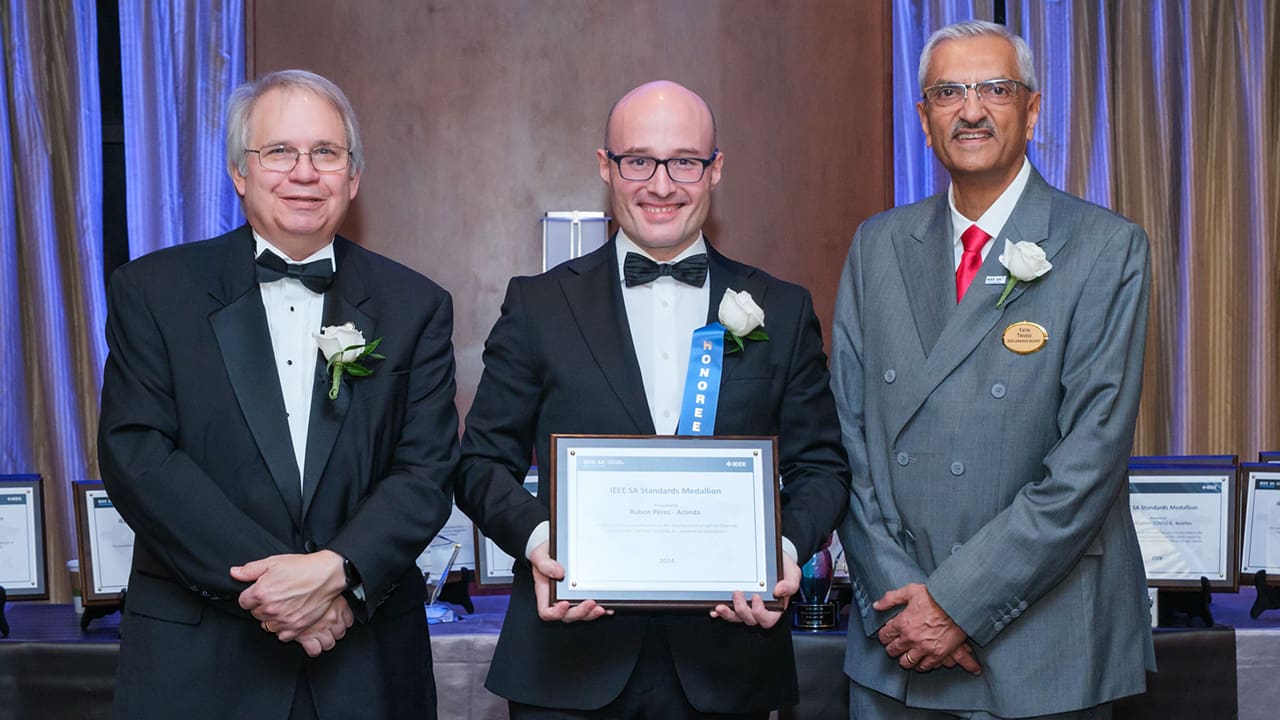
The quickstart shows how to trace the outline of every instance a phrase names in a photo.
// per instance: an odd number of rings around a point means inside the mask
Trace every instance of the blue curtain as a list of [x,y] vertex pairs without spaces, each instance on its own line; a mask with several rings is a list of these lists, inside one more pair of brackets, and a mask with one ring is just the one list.
[[895,0],[892,10],[893,42],[893,112],[895,205],[906,205],[946,189],[948,182],[946,171],[937,162],[931,149],[926,145],[916,106],[921,97],[918,79],[918,61],[925,42],[934,30],[953,23],[974,18],[990,20],[993,15],[993,0]]
[[[0,392],[0,473],[39,473],[44,479],[49,586],[56,601],[70,598],[67,574],[54,571],[76,552],[70,481],[98,477],[95,443],[102,370],[106,355],[102,236],[102,144],[95,0],[8,0],[0,6],[0,216],[0,322],[7,340],[0,343],[0,366],[6,370]],[[222,127],[228,95],[244,78],[243,0],[194,0],[159,3],[127,0],[120,2],[130,256],[225,231],[242,222],[237,198],[226,173]]]
[[126,146],[126,189],[130,258],[135,258],[153,250],[220,234],[243,222],[238,198],[227,174],[223,133],[228,96],[245,78],[244,8],[242,0],[187,0],[159,3],[149,0],[121,0],[120,5],[122,76]]
[[[1040,119],[1027,155],[1050,184],[1126,215],[1145,228],[1151,240],[1153,289],[1143,394],[1134,451],[1142,453],[1232,453],[1250,461],[1258,451],[1280,448],[1280,360],[1274,351],[1280,332],[1280,230],[1280,63],[1276,63],[1280,4],[1250,0],[1138,0],[1118,4],[1104,0],[1008,0],[1006,25],[1029,42],[1042,92]],[[924,143],[914,107],[919,92],[916,65],[923,42],[935,29],[960,19],[993,19],[989,3],[894,0],[895,198],[902,205],[946,189],[948,179]]]
[[[0,322],[5,334],[0,350],[4,381],[0,393],[0,473],[38,473],[44,478],[49,568],[60,568],[74,542],[69,482],[96,476],[95,441],[101,372],[105,357],[101,235],[101,123],[97,69],[96,6],[93,0],[48,3],[43,0],[11,0],[0,8],[0,54],[5,59],[0,77],[0,275]],[[64,594],[69,584],[65,572],[51,572],[48,587]]]

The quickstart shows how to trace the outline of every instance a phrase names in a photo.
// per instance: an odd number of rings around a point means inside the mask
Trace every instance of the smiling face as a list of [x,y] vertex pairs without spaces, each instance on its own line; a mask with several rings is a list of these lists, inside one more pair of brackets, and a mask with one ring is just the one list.
[[[983,103],[973,89],[968,90],[966,99],[956,106],[941,108],[925,101],[917,102],[917,109],[928,144],[949,173],[958,191],[970,186],[1001,189],[1009,185],[1020,169],[1039,114],[1040,94],[1020,86],[1016,101],[1006,106],[990,106]],[[1014,47],[1008,40],[997,36],[981,36],[972,38],[946,40],[935,46],[926,75],[926,88],[939,83],[971,83],[1000,78],[1022,80]]]
[[[671,180],[665,167],[659,167],[648,181],[630,181],[622,178],[615,164],[601,148],[597,152],[600,176],[609,187],[612,211],[620,227],[632,241],[660,261],[671,260],[696,240],[709,212],[711,191],[718,184],[724,157],[719,154],[697,183],[678,183]],[[673,157],[708,158],[715,152],[713,123],[709,107],[695,94],[674,82],[654,82],[633,90],[615,105],[608,124],[607,149],[617,155],[632,154],[664,159]]]
[[[293,170],[288,172],[264,170],[256,157],[249,157],[243,176],[234,164],[230,169],[234,184],[243,201],[244,211],[250,225],[264,238],[297,261],[307,257],[331,242],[358,190],[360,174],[352,175],[349,170],[321,173],[315,170],[308,156],[300,156]],[[249,149],[272,145],[287,145],[306,152],[320,145],[347,146],[343,122],[337,109],[327,100],[306,90],[277,87],[267,92],[255,102],[249,117]]]

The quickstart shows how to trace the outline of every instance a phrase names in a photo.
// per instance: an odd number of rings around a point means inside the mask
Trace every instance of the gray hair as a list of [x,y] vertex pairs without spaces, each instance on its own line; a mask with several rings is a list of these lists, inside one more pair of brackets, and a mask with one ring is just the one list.
[[304,90],[327,100],[338,111],[344,126],[345,138],[350,154],[348,172],[353,177],[364,169],[364,158],[357,119],[348,98],[335,83],[319,75],[305,70],[292,69],[273,72],[253,81],[246,82],[235,89],[230,97],[226,126],[226,147],[228,168],[235,166],[242,176],[247,174],[247,151],[251,132],[249,119],[255,103],[269,91],[278,88]]
[[937,30],[928,39],[921,53],[919,63],[918,80],[922,93],[925,87],[930,60],[936,46],[946,41],[990,36],[1002,38],[1011,43],[1015,51],[1018,68],[1021,78],[1013,78],[1021,81],[1033,92],[1038,91],[1038,87],[1032,55],[1029,47],[1023,38],[1009,31],[1004,25],[978,20],[971,20],[950,25]]

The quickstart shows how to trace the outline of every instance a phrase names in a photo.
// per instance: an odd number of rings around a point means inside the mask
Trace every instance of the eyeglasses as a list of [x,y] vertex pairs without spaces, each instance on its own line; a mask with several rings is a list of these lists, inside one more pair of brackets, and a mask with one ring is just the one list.
[[351,153],[347,148],[337,146],[325,145],[316,146],[309,151],[303,151],[287,145],[274,145],[253,149],[245,149],[246,153],[254,153],[258,155],[260,165],[263,169],[280,172],[290,172],[295,168],[300,156],[305,155],[309,157],[313,167],[318,172],[328,173],[341,171],[347,168]]
[[668,176],[672,181],[680,183],[696,183],[702,179],[706,169],[718,157],[718,150],[713,150],[710,158],[688,157],[675,157],[662,159],[646,156],[629,154],[617,155],[606,149],[606,156],[618,165],[619,172],[623,179],[630,181],[648,181],[654,176],[659,166],[665,166]]
[[1011,79],[993,79],[972,83],[945,83],[933,85],[923,91],[923,96],[929,103],[938,107],[947,107],[956,105],[965,101],[969,89],[975,90],[979,99],[983,104],[991,106],[1003,106],[1011,104],[1017,96],[1019,87],[1029,87],[1024,83]]

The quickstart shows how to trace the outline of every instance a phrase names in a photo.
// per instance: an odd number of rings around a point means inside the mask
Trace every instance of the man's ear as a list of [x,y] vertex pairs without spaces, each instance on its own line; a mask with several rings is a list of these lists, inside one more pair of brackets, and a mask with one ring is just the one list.
[[724,154],[718,151],[716,157],[708,169],[710,176],[710,186],[713,190],[719,183],[724,162]]
[[596,151],[598,162],[600,177],[605,184],[611,184],[611,173],[610,162],[606,150],[602,148]]
[[247,179],[245,176],[240,174],[239,168],[236,163],[228,163],[228,171],[238,195],[243,198],[245,194]]

